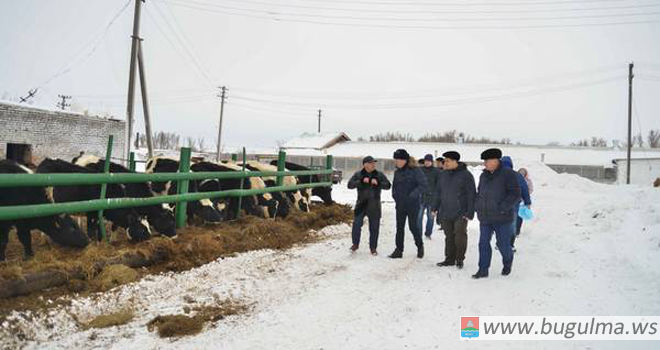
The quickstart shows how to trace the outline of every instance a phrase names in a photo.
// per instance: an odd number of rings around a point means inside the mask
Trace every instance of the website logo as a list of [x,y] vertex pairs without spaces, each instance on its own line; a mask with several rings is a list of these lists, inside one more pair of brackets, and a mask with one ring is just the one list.
[[475,338],[479,336],[479,317],[461,317],[461,338]]

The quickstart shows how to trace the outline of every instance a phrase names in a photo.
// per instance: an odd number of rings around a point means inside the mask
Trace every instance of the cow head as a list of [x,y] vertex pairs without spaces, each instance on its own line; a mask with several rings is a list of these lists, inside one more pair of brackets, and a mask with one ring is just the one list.
[[329,205],[329,204],[333,204],[334,202],[331,195],[332,189],[331,185],[328,187],[317,187],[313,188],[312,193],[315,196],[317,196],[323,200],[324,204]]
[[151,237],[151,232],[149,224],[146,218],[139,218],[133,219],[126,229],[126,233],[131,240],[135,242],[139,242],[147,240]]
[[57,244],[68,247],[85,248],[89,242],[87,235],[83,232],[79,226],[69,215],[62,214],[60,215],[38,218],[38,228],[48,236]]
[[176,232],[175,217],[174,212],[168,204],[164,203],[160,206],[154,206],[155,209],[149,212],[148,219],[150,225],[159,233],[163,235],[171,238],[176,236]]

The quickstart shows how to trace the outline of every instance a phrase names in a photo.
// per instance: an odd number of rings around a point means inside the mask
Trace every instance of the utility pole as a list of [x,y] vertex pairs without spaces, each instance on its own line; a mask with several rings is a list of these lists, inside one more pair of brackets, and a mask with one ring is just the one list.
[[65,101],[72,98],[71,96],[67,95],[61,95],[61,94],[57,96],[61,99],[61,101],[57,103],[57,108],[58,106],[61,110],[65,110],[67,106],[68,107],[71,105]]
[[630,62],[628,67],[629,69],[628,82],[629,86],[628,93],[628,134],[627,151],[626,174],[626,184],[630,184],[631,155],[632,139],[632,108],[633,88],[633,84],[632,86],[634,76],[633,71],[634,63]]
[[136,67],[137,55],[139,48],[139,33],[140,25],[141,5],[143,0],[135,0],[135,5],[133,25],[130,63],[129,70],[129,80],[127,102],[127,116],[126,120],[127,124],[126,128],[124,148],[124,155],[127,160],[129,156],[131,140],[134,118],[133,119],[134,105],[135,73]]
[[144,66],[144,61],[142,47],[142,40],[140,39],[138,47],[138,54],[137,56],[141,91],[141,95],[143,106],[143,112],[145,123],[145,127],[147,146],[149,159],[153,157],[153,151],[152,132],[150,120],[150,116],[148,100],[147,91],[146,74]]
[[218,136],[217,143],[217,148],[216,161],[220,161],[221,148],[221,144],[223,117],[224,105],[226,98],[226,93],[227,91],[226,86],[222,86],[221,88],[220,86],[221,94],[218,96],[221,98],[221,102],[219,120]]
[[322,111],[320,108],[318,111],[318,126],[317,131],[320,135],[321,131],[321,123]]

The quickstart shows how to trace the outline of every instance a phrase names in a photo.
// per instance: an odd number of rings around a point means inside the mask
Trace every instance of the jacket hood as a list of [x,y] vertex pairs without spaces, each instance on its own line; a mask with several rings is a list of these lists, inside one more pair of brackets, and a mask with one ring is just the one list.
[[511,157],[507,156],[503,156],[500,161],[501,162],[501,166],[506,168],[513,169],[513,163]]

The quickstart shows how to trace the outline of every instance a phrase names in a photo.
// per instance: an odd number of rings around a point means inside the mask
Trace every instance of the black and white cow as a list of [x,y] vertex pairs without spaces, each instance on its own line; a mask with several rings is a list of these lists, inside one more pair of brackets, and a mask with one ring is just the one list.
[[[6,259],[5,255],[9,232],[12,227],[16,227],[19,240],[23,246],[25,259],[33,256],[30,232],[33,229],[39,230],[48,236],[54,242],[62,246],[82,248],[88,245],[89,241],[78,225],[69,215],[63,214],[43,217],[24,219],[0,221],[0,262]],[[53,203],[45,187],[0,187],[0,206],[6,206]],[[10,160],[0,160],[0,174],[32,174],[31,170]]]
[[[207,198],[201,200],[188,202],[187,209],[188,218],[196,216],[202,219],[203,221],[212,223],[217,222],[222,222],[225,218],[226,212],[224,203],[215,203]],[[179,166],[179,161],[165,157],[155,157],[148,160],[146,164],[146,173],[174,173],[178,172]],[[155,195],[177,194],[177,182],[168,181],[164,182],[151,182],[151,189]],[[199,186],[202,181],[189,181],[189,193],[200,192]],[[170,207],[174,207],[176,203],[169,203]]]
[[[176,233],[175,218],[173,210],[167,203],[160,205],[152,205],[135,207],[134,210],[140,215],[147,218],[148,223],[159,233],[170,238],[176,238]],[[127,183],[121,185],[124,189],[126,197],[133,198],[150,198],[154,196],[148,183]],[[82,155],[73,159],[73,163],[91,170],[97,173],[103,173],[105,160],[92,155]],[[110,173],[136,173],[123,166],[112,162],[110,164]]]
[[[250,215],[267,218],[272,218],[276,217],[279,204],[269,192],[263,194],[243,197],[242,208]],[[232,162],[215,163],[209,162],[200,162],[190,166],[194,171],[229,172],[238,172],[243,171],[242,167]],[[217,180],[217,187],[221,190],[227,190],[240,189],[240,179],[224,179],[206,180],[207,185]],[[251,177],[244,180],[243,189],[265,189],[266,185],[260,177]],[[236,213],[238,198],[232,197],[227,199],[229,213]],[[249,167],[245,169],[249,172]]]
[[[327,187],[315,187],[311,189],[307,189],[308,198],[312,196],[316,196],[322,199],[325,204],[330,204],[334,203],[331,195],[332,185]],[[322,182],[320,175],[304,175],[300,176],[296,176],[298,183],[305,183]],[[295,163],[289,162],[285,162],[285,167],[287,170],[294,171],[310,170],[310,168]],[[278,160],[274,160],[269,163],[274,166],[278,166]]]
[[[290,212],[292,206],[292,202],[285,193],[279,192],[269,192],[274,200],[277,201],[277,208],[276,217],[284,218],[288,216]],[[266,187],[276,187],[276,181],[275,177],[260,177]],[[259,168],[261,168],[258,163],[253,161],[248,161],[245,168],[251,171],[266,171]]]
[[[124,228],[130,240],[138,242],[146,240],[150,238],[151,234],[149,225],[145,217],[141,216],[134,208],[120,208],[116,209],[108,209],[103,211],[104,217],[112,223],[112,229],[115,230],[117,226]],[[50,189],[53,201],[57,203],[98,199],[100,197],[101,185],[73,185],[71,186],[55,186]],[[39,165],[36,172],[45,174],[56,173],[74,173],[89,174],[94,173],[94,171],[68,162],[60,159],[54,159],[46,158]],[[87,220],[87,231],[89,237],[100,241],[103,237],[99,234],[98,215],[97,211],[86,212]],[[126,193],[125,188],[119,184],[107,184],[106,198],[126,198]]]
[[[292,191],[287,191],[285,192],[292,205],[291,207],[295,210],[299,210],[305,212],[309,212],[310,208],[309,203],[306,197],[302,195],[300,190],[296,190]],[[255,161],[248,161],[249,165],[259,171],[277,171],[277,166],[262,163]],[[290,185],[296,185],[298,182],[295,176],[283,176],[283,185],[287,186]],[[274,176],[272,177],[267,177],[263,179],[269,187],[275,186],[276,182],[276,177]]]

